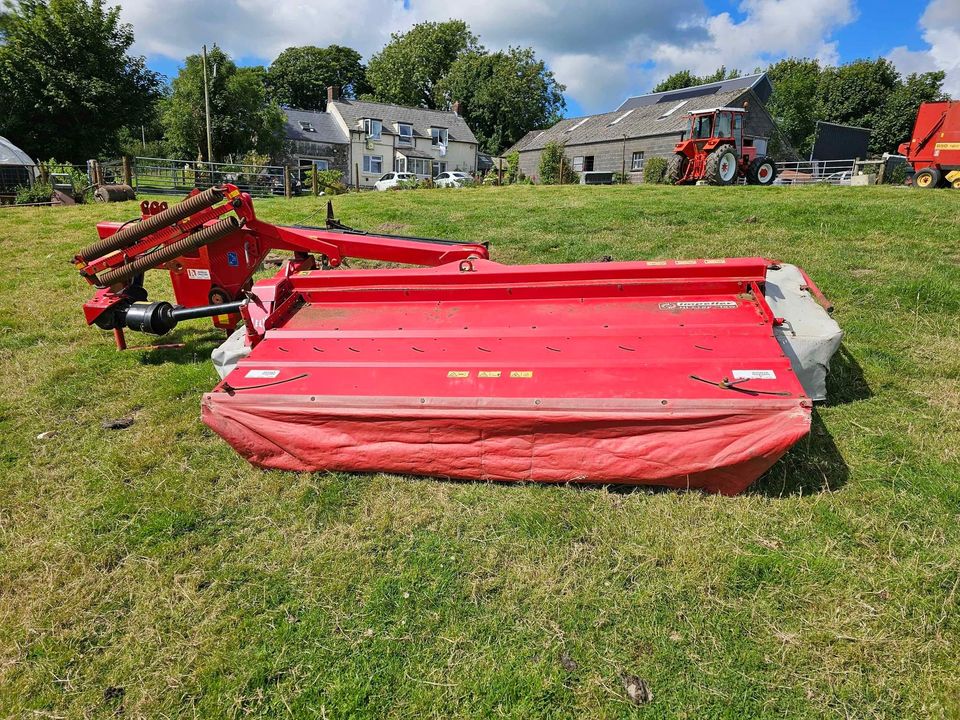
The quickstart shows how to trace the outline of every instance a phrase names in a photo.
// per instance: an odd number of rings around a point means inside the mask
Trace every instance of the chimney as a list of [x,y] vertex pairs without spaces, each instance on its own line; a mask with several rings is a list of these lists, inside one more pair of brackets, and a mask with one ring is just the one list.
[[462,106],[460,101],[457,100],[452,103],[452,112],[457,115],[460,115]]
[[339,101],[340,97],[340,90],[338,86],[327,86],[327,102],[329,103]]

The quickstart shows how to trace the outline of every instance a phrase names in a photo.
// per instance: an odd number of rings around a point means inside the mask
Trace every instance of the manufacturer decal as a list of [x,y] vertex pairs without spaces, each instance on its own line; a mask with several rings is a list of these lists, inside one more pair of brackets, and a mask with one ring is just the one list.
[[944,142],[940,143],[935,143],[935,150],[960,150],[960,143],[952,142]]
[[499,371],[491,371],[478,371],[478,378],[500,378],[503,372]]
[[680,302],[666,302],[658,304],[661,310],[696,310],[719,309],[735,309],[737,305],[736,301],[682,301]]
[[206,269],[187,269],[188,279],[208,280],[212,279],[211,278],[210,271]]
[[510,378],[524,378],[524,379],[533,377],[533,371],[510,371]]
[[245,378],[260,379],[273,379],[279,376],[280,372],[279,370],[251,370],[246,373]]
[[740,370],[733,370],[732,373],[734,378],[739,380],[744,379],[775,380],[776,376],[774,370],[764,369],[744,369]]

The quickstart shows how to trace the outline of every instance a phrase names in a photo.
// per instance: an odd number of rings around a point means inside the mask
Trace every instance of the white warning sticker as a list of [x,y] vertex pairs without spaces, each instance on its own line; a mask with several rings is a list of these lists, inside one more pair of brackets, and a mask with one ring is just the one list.
[[770,380],[775,380],[776,376],[774,370],[764,369],[743,369],[739,370],[733,370],[732,372],[734,379],[747,379]]
[[206,269],[196,269],[188,268],[187,273],[189,279],[196,279],[207,280],[211,279],[210,271]]
[[257,369],[253,370],[250,370],[246,373],[245,378],[265,379],[272,379],[279,376],[280,372],[279,370],[270,370]]
[[679,310],[697,310],[720,309],[736,309],[738,305],[735,301],[681,301],[679,302],[664,302],[659,304],[659,309],[668,311]]

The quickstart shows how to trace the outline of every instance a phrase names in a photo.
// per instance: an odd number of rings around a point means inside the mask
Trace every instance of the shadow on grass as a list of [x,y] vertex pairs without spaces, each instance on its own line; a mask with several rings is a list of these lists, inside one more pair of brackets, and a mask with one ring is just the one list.
[[842,344],[832,359],[830,365],[830,371],[827,376],[827,404],[833,406],[846,404],[872,397],[873,393],[864,375],[862,368],[845,344]]
[[211,326],[205,327],[182,327],[167,335],[158,337],[147,336],[150,340],[143,345],[157,345],[153,348],[143,347],[139,361],[145,365],[160,365],[168,363],[183,364],[194,364],[199,361],[209,361],[211,352],[227,338],[225,331]]
[[850,470],[818,412],[815,408],[812,413],[810,433],[789,451],[766,473],[746,490],[746,494],[778,497],[817,493],[836,490],[846,484]]

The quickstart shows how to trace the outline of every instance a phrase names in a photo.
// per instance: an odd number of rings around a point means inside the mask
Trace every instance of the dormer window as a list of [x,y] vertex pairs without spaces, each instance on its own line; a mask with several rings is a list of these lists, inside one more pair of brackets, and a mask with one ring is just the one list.
[[363,129],[365,134],[372,139],[380,139],[382,131],[382,124],[380,120],[368,118],[364,118],[363,121]]
[[413,125],[406,123],[398,123],[398,144],[403,145],[413,145]]
[[302,120],[298,123],[301,130],[305,132],[316,132],[316,131],[311,122]]
[[445,128],[439,128],[435,127],[431,128],[432,144],[435,147],[446,146],[448,141],[448,130]]

